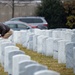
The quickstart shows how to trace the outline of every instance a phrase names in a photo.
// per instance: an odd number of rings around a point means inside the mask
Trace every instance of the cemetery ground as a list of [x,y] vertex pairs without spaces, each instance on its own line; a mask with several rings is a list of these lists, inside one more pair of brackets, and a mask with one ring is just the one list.
[[[58,62],[55,58],[54,60],[52,56],[46,56],[39,53],[35,52],[31,50],[29,50],[24,47],[22,47],[22,45],[17,44],[17,45],[20,49],[21,50],[25,52],[25,54],[29,55],[30,56],[32,60],[37,61],[39,63],[47,66],[49,70],[53,70],[59,72],[60,74],[61,75],[75,75],[73,72],[73,69],[67,69],[65,64],[58,64]],[[8,75],[8,73],[4,72],[4,70],[2,66],[0,64],[0,75]]]

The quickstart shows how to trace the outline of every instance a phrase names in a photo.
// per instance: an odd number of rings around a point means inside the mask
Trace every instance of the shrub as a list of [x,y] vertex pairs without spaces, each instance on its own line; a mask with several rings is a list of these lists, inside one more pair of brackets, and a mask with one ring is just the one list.
[[72,28],[70,29],[75,28],[75,16],[72,15],[67,17],[67,21],[66,25],[70,27],[68,28]]
[[61,28],[67,26],[65,25],[67,20],[66,17],[66,15],[65,10],[61,1],[62,0],[42,0],[42,2],[40,6],[38,6],[36,13],[38,16],[44,16],[47,21],[49,25],[48,26],[49,30],[51,28]]

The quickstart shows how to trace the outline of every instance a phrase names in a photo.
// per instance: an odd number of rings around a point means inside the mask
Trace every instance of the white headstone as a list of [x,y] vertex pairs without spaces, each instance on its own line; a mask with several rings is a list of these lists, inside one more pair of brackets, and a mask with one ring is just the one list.
[[39,29],[34,29],[34,34],[37,35],[41,35],[40,31],[42,30]]
[[7,46],[6,48],[5,46],[4,56],[5,54],[4,59],[4,71],[7,72],[8,70],[8,54],[12,51],[17,50],[15,51],[19,50],[19,48],[15,46]]
[[37,49],[37,37],[40,35],[34,35],[33,38],[33,51],[36,51]]
[[53,57],[54,59],[58,59],[58,47],[59,49],[58,41],[62,40],[58,38],[55,38],[53,42]]
[[23,45],[25,47],[27,47],[29,42],[31,39],[29,39],[29,36],[33,34],[31,32],[27,32],[26,36],[25,34],[26,38],[25,36],[25,41]]
[[[12,75],[17,75],[18,69],[18,63],[21,61],[26,60],[30,60],[32,58],[30,56],[22,54],[17,55],[13,56],[12,61]],[[15,69],[16,69],[16,70],[15,71]]]
[[23,44],[25,42],[27,31],[25,30],[21,30],[20,33],[21,37],[20,40],[20,44]]
[[18,42],[20,38],[20,31],[14,31],[13,34],[13,41],[15,44],[18,43]]
[[10,40],[6,39],[2,39],[1,37],[0,44],[0,63],[1,61],[1,52],[2,54],[1,50],[1,46],[2,42],[10,42]]
[[29,64],[31,65],[27,65],[25,68],[25,71],[20,73],[19,75],[33,75],[35,72],[43,70],[47,70],[47,67],[43,65],[39,64]]
[[54,30],[52,33],[52,37],[55,38],[60,38],[61,32],[57,30]]
[[73,68],[74,64],[74,60],[73,55],[74,57],[73,52],[73,47],[75,47],[75,43],[71,42],[71,43],[66,44],[66,52],[65,50],[66,54],[66,68]]
[[71,38],[71,41],[75,43],[75,33],[74,33]]
[[51,37],[52,37],[52,30],[46,30],[46,36]]
[[45,54],[47,49],[46,50],[47,46],[46,48],[47,42],[46,44],[46,39],[48,39],[48,36],[44,36],[42,46],[42,54],[45,55],[47,54]]
[[60,39],[65,40],[66,36],[66,32],[64,31],[59,31],[62,33],[60,35]]
[[3,67],[4,61],[4,55],[5,47],[7,46],[11,46],[16,45],[14,43],[10,42],[2,42],[1,47],[1,63]]
[[74,75],[75,73],[75,62],[74,64],[75,60],[75,46],[73,49],[73,65]]
[[9,59],[8,64],[8,74],[12,74],[12,57],[16,55],[22,54],[26,54],[22,51],[20,50],[14,51],[15,50],[11,51],[8,55],[8,61]]
[[17,75],[21,74],[20,73],[25,71],[25,66],[32,64],[39,64],[35,61],[31,60],[22,60],[24,61],[20,61],[18,65],[18,70]]
[[43,42],[45,37],[44,35],[41,35],[37,37],[37,51],[38,53],[42,53],[43,46],[42,45]]
[[46,55],[47,56],[53,56],[53,38],[50,38],[46,39],[46,53],[45,51]]
[[69,41],[65,40],[62,40],[58,41],[59,46],[58,47],[58,63],[66,63],[66,58],[65,47],[68,42],[69,44]]
[[28,49],[33,50],[33,36],[34,34],[33,33],[29,35],[29,39],[27,47]]
[[57,72],[52,70],[40,70],[42,71],[38,71],[33,74],[34,75],[59,75],[61,74]]

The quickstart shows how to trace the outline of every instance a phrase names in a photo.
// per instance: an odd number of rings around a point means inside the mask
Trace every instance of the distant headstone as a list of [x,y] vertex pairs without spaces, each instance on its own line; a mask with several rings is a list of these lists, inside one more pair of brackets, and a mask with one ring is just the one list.
[[28,49],[33,50],[33,36],[34,34],[33,33],[29,35],[29,41],[27,47]]
[[33,51],[36,51],[37,49],[37,37],[40,35],[34,35],[33,38]]
[[40,34],[41,30],[39,29],[34,29],[34,34],[37,35],[41,35],[41,32]]
[[43,45],[42,44],[45,38],[45,36],[43,35],[41,35],[37,37],[37,51],[38,53],[42,53],[43,47]]
[[74,73],[75,75],[75,62],[74,64],[75,60],[75,46],[73,49],[73,60],[74,58],[73,63],[73,67]]
[[32,38],[29,37],[33,34],[29,31],[28,31],[26,35],[25,42],[23,45],[25,47],[27,47],[30,40],[31,42]]
[[69,41],[65,40],[62,40],[58,41],[58,63],[66,63],[66,58],[65,47],[68,42],[69,44]]
[[51,37],[52,37],[52,30],[46,30],[46,36]]
[[66,32],[63,30],[61,31],[59,32],[61,32],[60,37],[60,39],[65,40],[66,36]]
[[56,39],[53,39],[53,57],[54,59],[58,59],[58,47],[59,49],[58,41],[62,40],[58,38],[54,38]]
[[71,41],[75,43],[75,32],[71,37]]
[[66,47],[65,53],[66,51],[66,68],[73,68],[74,64],[73,51],[73,47],[75,47],[75,43],[71,42],[71,43],[66,44],[65,48]]
[[52,37],[55,38],[60,38],[61,32],[57,30],[54,30],[52,34]]
[[67,40],[71,41],[73,33],[70,31],[66,31],[66,33],[65,37],[66,35],[65,40]]
[[25,41],[26,36],[24,36],[28,33],[27,32],[26,30],[20,30],[20,34],[21,36],[20,40],[20,44],[23,44]]
[[45,55],[48,56],[53,56],[53,38],[49,37],[51,38],[47,38],[46,41],[46,46]]
[[42,48],[42,54],[45,55],[47,49],[46,48],[46,43],[47,45],[46,40],[48,37],[49,36],[45,36],[43,39]]
[[18,43],[18,42],[20,38],[20,31],[14,31],[13,34],[13,38],[12,36],[13,41],[15,44]]

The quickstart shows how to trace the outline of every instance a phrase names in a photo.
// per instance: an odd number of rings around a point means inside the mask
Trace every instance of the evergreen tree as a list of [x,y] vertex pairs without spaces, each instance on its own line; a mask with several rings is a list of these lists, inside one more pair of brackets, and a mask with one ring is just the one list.
[[50,29],[51,28],[59,28],[66,27],[65,22],[66,24],[66,15],[65,10],[61,1],[59,0],[42,0],[42,2],[40,6],[39,5],[36,12],[37,16],[41,16],[45,17],[47,21],[49,24],[48,28]]

